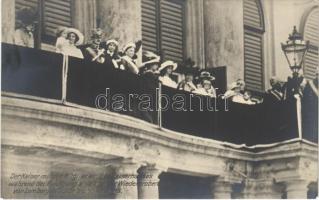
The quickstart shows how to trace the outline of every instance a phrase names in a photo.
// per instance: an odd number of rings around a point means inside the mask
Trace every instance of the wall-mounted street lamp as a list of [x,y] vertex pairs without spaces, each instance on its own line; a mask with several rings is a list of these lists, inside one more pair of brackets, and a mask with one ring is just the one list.
[[304,59],[309,47],[309,41],[304,41],[302,35],[297,31],[296,26],[294,26],[292,34],[289,34],[288,41],[287,39],[286,43],[281,43],[281,46],[284,53],[288,62],[290,68],[293,74],[293,77],[298,77],[299,72],[302,67]]

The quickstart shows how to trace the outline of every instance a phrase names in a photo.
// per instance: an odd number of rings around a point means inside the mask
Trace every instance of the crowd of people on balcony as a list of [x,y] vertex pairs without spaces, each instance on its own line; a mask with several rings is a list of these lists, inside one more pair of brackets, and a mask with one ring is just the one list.
[[[102,29],[98,28],[93,30],[89,42],[84,45],[84,36],[80,31],[74,28],[64,27],[58,27],[56,31],[57,37],[55,46],[56,52],[86,60],[92,62],[97,62],[106,66],[128,71],[135,74],[151,78],[154,83],[159,82],[166,86],[193,93],[207,96],[215,98],[219,96],[216,92],[213,83],[216,78],[207,71],[202,71],[199,76],[195,76],[191,69],[184,72],[184,80],[178,83],[172,79],[172,74],[177,68],[178,64],[170,60],[162,61],[161,57],[152,52],[145,52],[144,56],[146,61],[141,64],[141,66],[137,66],[137,54],[142,44],[142,41],[132,42],[128,43],[119,51],[119,43],[115,38],[104,39],[104,33]],[[32,48],[34,47],[34,40],[33,36],[34,26],[34,21],[31,13],[27,8],[23,8],[17,15],[20,25],[15,31],[13,40],[14,44]],[[224,99],[229,99],[234,102],[252,105],[263,102],[253,99],[251,93],[245,89],[245,82],[239,79],[231,84],[225,94],[219,95]],[[267,91],[268,100],[275,101],[281,101],[287,98],[287,91],[294,90],[295,87],[290,87],[284,84],[275,77],[270,78],[271,89]],[[318,92],[318,83],[311,82],[314,89]],[[302,95],[302,87],[300,87],[300,95]],[[305,82],[298,83],[303,86]],[[197,80],[195,85],[194,79]]]

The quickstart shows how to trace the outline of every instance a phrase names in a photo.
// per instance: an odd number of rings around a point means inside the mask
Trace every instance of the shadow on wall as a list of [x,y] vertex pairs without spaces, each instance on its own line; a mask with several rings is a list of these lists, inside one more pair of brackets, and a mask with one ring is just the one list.
[[160,199],[210,199],[211,197],[211,192],[210,188],[211,178],[199,177],[183,175],[171,173],[163,173],[160,175],[159,190],[159,195]]

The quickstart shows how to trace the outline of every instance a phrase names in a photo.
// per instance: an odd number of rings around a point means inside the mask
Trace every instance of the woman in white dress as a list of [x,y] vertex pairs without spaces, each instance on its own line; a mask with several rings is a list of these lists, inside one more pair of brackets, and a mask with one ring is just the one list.
[[161,76],[160,75],[159,80],[163,85],[174,88],[177,88],[177,83],[170,77],[173,71],[175,71],[177,67],[177,63],[175,63],[172,61],[165,61],[165,62],[161,64],[161,67],[157,70],[160,72]]
[[65,38],[69,41],[68,44],[62,46],[61,51],[64,54],[75,57],[83,59],[84,58],[82,53],[80,49],[76,47],[78,46],[82,44],[83,44],[84,38],[83,34],[78,30],[74,28],[68,28],[67,31],[67,38]]

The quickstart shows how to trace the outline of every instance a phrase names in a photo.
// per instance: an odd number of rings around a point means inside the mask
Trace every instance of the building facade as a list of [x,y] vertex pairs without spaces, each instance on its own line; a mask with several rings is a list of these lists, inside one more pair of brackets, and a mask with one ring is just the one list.
[[15,18],[13,14],[21,7],[28,6],[37,8],[42,7],[39,17],[39,23],[36,36],[38,48],[49,50],[53,50],[55,28],[60,25],[75,27],[82,31],[88,41],[92,28],[101,27],[106,32],[106,38],[117,38],[122,48],[129,41],[143,40],[143,50],[162,52],[165,58],[180,62],[188,58],[194,60],[196,65],[202,68],[211,68],[221,66],[227,66],[227,84],[239,79],[244,79],[249,89],[255,91],[264,91],[269,88],[269,77],[277,76],[284,80],[291,74],[284,55],[279,44],[286,41],[294,25],[303,34],[305,39],[310,41],[311,47],[306,58],[304,70],[305,76],[310,79],[315,78],[318,56],[318,29],[316,25],[318,21],[318,5],[317,1],[299,0],[282,0],[278,1],[270,0],[180,0],[168,1],[136,0],[132,1],[126,0],[115,1],[111,0],[65,1],[56,4],[50,1],[24,0],[9,1],[5,0],[2,3],[3,10],[2,14],[3,24],[2,28],[3,42],[11,43],[11,34],[15,28]]

